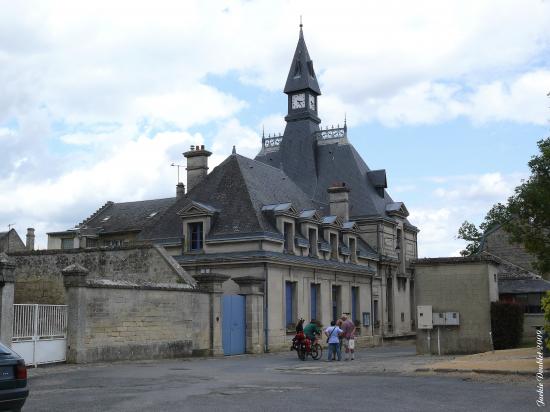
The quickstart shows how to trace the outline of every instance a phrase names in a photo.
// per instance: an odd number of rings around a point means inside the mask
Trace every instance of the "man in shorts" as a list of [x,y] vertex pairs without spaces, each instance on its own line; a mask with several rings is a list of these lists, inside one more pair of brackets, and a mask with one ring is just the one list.
[[355,335],[356,328],[354,322],[350,319],[348,313],[344,313],[342,316],[342,325],[341,329],[343,330],[343,347],[345,351],[345,360],[354,360]]

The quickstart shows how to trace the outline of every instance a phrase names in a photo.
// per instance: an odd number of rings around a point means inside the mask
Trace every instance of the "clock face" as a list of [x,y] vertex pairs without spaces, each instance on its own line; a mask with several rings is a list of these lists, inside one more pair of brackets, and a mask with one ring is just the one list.
[[310,95],[309,96],[309,108],[312,110],[316,110],[315,97],[316,96]]
[[305,95],[304,93],[300,93],[292,96],[292,103],[291,105],[292,109],[296,109],[305,108],[306,101],[305,100]]

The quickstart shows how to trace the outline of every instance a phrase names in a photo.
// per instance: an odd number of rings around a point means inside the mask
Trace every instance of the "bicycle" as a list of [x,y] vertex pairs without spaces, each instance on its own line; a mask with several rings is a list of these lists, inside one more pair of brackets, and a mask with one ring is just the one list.
[[306,344],[305,339],[298,344],[296,346],[297,353],[300,360],[305,361],[309,354],[313,360],[317,360],[321,359],[322,355],[322,346],[318,343],[318,339],[315,339],[313,343]]

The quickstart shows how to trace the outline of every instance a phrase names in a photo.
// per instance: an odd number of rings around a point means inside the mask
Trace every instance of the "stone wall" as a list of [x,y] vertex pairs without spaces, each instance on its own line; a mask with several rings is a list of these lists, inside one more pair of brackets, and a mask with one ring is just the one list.
[[536,336],[536,328],[544,325],[545,323],[544,317],[544,313],[524,313],[523,335],[522,336],[524,341],[530,341],[535,340]]
[[[221,312],[220,308],[221,284],[217,277],[208,275],[203,281],[208,288],[192,288],[182,284],[160,284],[140,285],[125,281],[91,278],[89,272],[82,265],[74,264],[62,269],[63,284],[66,289],[68,310],[67,339],[67,361],[71,363],[87,363],[92,362],[182,357],[186,356],[219,354],[221,350]],[[208,284],[209,278],[214,279]]]
[[208,336],[209,328],[208,314],[209,294],[176,289],[161,289],[152,287],[139,289],[104,285],[96,287],[87,287],[79,300],[85,307],[86,317],[79,320],[79,327],[84,328],[83,345],[79,350],[73,350],[73,345],[69,344],[68,351],[68,361],[89,362],[134,359],[145,359],[190,356],[195,352],[200,352],[209,348]]
[[417,353],[422,354],[429,353],[438,354],[437,336],[439,327],[439,335],[441,354],[477,353],[492,350],[490,334],[491,329],[490,308],[490,302],[498,300],[498,285],[496,277],[497,266],[490,260],[477,257],[471,258],[448,258],[420,259],[415,264],[415,281],[416,305],[431,305],[433,312],[459,312],[460,326],[435,326],[432,331],[417,329]]
[[527,252],[522,244],[511,243],[509,239],[509,235],[500,227],[486,235],[483,244],[483,251],[484,251],[497,256],[513,264],[521,267],[529,271],[533,271],[532,263],[535,261],[535,257]]
[[66,303],[66,297],[61,274],[62,269],[73,264],[81,265],[89,270],[89,278],[106,279],[117,281],[126,281],[139,284],[171,283],[192,284],[194,280],[184,272],[178,264],[159,247],[150,245],[137,246],[121,248],[99,248],[89,249],[32,251],[9,253],[16,266],[15,275],[15,303],[62,304]]
[[26,249],[25,245],[18,234],[13,228],[0,239],[0,252],[11,253],[9,252],[25,250]]

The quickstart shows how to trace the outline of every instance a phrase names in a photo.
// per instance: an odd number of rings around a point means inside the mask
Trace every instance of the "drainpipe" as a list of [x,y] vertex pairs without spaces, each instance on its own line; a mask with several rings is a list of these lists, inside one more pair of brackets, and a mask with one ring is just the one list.
[[264,283],[265,281],[264,289],[264,352],[269,353],[268,334],[268,280],[268,276],[267,263],[264,263]]
[[371,275],[370,284],[370,293],[371,301],[370,299],[371,313],[370,325],[371,327],[371,333],[373,345],[373,347],[375,343],[374,340],[374,320],[375,322],[373,307],[374,309],[373,302],[373,281],[374,277],[375,276]]

